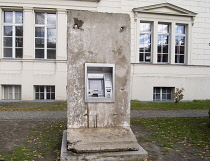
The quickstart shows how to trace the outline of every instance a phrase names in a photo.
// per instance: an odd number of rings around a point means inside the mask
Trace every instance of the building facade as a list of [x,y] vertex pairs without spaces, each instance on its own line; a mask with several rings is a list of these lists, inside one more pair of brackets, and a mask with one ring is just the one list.
[[184,88],[184,100],[205,99],[210,99],[210,58],[210,3],[206,0],[178,0],[176,1],[168,0],[76,0],[35,0],[0,0],[0,18],[1,16],[0,34],[0,100],[66,100],[67,71],[67,10],[87,10],[97,12],[122,13],[130,14],[131,25],[131,99],[137,99],[143,101],[168,101],[173,100],[173,94],[176,88]]

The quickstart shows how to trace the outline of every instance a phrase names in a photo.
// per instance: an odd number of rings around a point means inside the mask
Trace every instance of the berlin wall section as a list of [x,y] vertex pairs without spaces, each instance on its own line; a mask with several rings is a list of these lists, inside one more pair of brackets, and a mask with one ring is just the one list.
[[[107,127],[129,127],[130,125],[130,83],[130,15],[124,14],[101,13],[86,11],[68,10],[68,62],[67,67],[68,73],[67,90],[68,92],[67,97],[68,107],[67,111],[68,119],[68,128]],[[102,63],[115,64],[115,85],[114,92],[115,98],[113,102],[101,103],[89,103],[85,102],[85,63]]]

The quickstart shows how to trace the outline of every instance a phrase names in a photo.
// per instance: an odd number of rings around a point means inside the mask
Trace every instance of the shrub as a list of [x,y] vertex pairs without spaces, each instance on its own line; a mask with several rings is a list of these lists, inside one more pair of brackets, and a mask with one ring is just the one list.
[[175,102],[178,103],[183,99],[184,95],[183,94],[184,88],[178,89],[180,88],[176,88],[176,92],[174,94]]

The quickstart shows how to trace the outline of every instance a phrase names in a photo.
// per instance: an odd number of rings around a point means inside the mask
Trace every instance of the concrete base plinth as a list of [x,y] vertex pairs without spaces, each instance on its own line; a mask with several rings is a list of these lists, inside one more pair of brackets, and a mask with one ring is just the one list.
[[147,161],[148,154],[139,144],[139,150],[137,151],[130,151],[114,152],[88,153],[74,153],[70,151],[67,150],[67,132],[68,131],[64,130],[63,135],[61,151],[61,155],[60,157],[61,161],[81,161],[79,160],[95,161],[132,161],[136,160],[141,161]]

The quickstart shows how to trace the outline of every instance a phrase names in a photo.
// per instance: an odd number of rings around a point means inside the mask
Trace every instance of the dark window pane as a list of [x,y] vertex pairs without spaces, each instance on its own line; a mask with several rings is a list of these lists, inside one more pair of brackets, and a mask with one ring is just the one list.
[[47,59],[56,59],[56,50],[54,50],[48,49],[47,52]]
[[55,100],[55,93],[51,93],[51,99],[54,100]]
[[11,11],[5,11],[4,14],[4,22],[7,23],[12,23],[13,19],[13,12]]
[[55,92],[55,86],[51,86],[51,92]]
[[55,25],[56,23],[56,14],[50,13],[48,13],[47,16],[47,24],[51,24]]
[[46,86],[47,92],[51,92],[51,86],[47,86],[47,88]]
[[44,38],[35,38],[35,47],[38,48],[44,48]]
[[175,46],[175,54],[179,54],[180,53],[180,49],[179,46]]
[[180,63],[184,63],[184,55],[180,55]]
[[12,36],[12,26],[4,26],[4,36]]
[[21,26],[17,26],[15,27],[16,29],[16,36],[23,36],[23,27]]
[[12,47],[12,37],[4,37],[4,47]]
[[35,58],[44,58],[44,49],[36,49],[35,52]]
[[23,47],[23,38],[16,38],[16,42],[15,46],[18,47]]
[[144,57],[144,53],[140,53],[139,60],[140,61],[144,61],[143,58]]
[[40,93],[40,99],[44,99],[44,93]]
[[168,45],[164,45],[163,48],[163,53],[168,53]]
[[156,87],[154,88],[155,92],[156,93],[160,93],[160,87]]
[[23,13],[21,12],[15,12],[15,23],[20,24],[24,23],[23,22]]
[[168,62],[168,54],[163,54],[163,61],[161,62]]
[[56,29],[54,28],[48,28],[47,31],[47,48],[56,48]]
[[36,14],[35,12],[35,24],[45,24],[45,13],[41,13],[37,12]]
[[4,57],[12,57],[12,48],[4,48]]
[[180,54],[184,54],[185,52],[185,46],[180,46]]
[[35,37],[44,37],[45,33],[44,31],[44,27],[35,27]]
[[159,101],[160,99],[160,94],[156,94],[156,100]]
[[161,45],[158,45],[157,50],[158,50],[157,53],[162,53],[161,49]]
[[158,54],[157,61],[158,62],[162,62],[162,54]]
[[165,100],[166,100],[166,94],[162,94],[162,99]]
[[35,92],[39,92],[39,86],[35,86]]
[[35,99],[39,99],[39,93],[36,93],[35,95]]
[[16,58],[23,58],[23,49],[21,48],[16,48]]
[[51,99],[51,96],[50,98],[51,94],[49,93],[47,93],[47,99]]
[[44,92],[44,86],[40,86],[40,92]]
[[144,52],[144,49],[143,44],[140,44],[139,52]]
[[167,94],[167,99],[169,100],[173,99],[172,98],[171,94]]
[[162,93],[166,93],[167,92],[167,88],[163,87],[162,89]]

